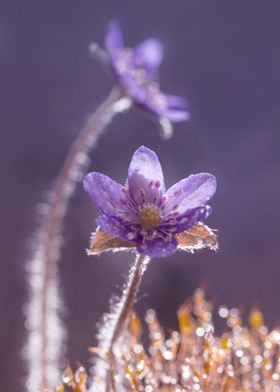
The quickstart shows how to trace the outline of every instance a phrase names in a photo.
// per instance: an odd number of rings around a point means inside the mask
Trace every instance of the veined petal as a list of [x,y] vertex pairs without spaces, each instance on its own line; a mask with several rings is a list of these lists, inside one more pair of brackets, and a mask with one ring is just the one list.
[[191,175],[187,178],[180,181],[174,185],[166,191],[167,201],[164,210],[165,217],[168,217],[170,214],[175,215],[175,214],[180,215],[184,214],[188,210],[204,205],[211,199],[214,194],[216,190],[216,177],[208,173],[199,173],[201,174]]
[[154,257],[159,258],[168,256],[176,252],[177,246],[177,242],[175,237],[165,238],[164,239],[160,238],[150,239],[148,240],[142,237],[140,237],[137,241],[136,243],[137,251],[142,254],[146,255],[150,257]]
[[133,56],[132,60],[135,67],[144,68],[149,72],[155,73],[162,61],[164,52],[163,47],[161,43],[158,39],[154,38],[150,38],[145,40],[135,47],[133,51]]
[[160,229],[167,232],[176,233],[180,233],[184,231],[188,230],[194,226],[201,221],[205,221],[211,213],[213,211],[209,205],[205,205],[190,210],[181,215],[176,217],[172,217],[164,221],[160,227]]
[[114,54],[122,49],[123,49],[123,37],[122,32],[120,26],[117,21],[114,21],[114,20],[109,23],[106,34],[105,39],[105,47],[108,52],[110,55],[114,55]]
[[119,219],[118,219],[114,217],[110,217],[106,215],[100,215],[96,220],[97,225],[98,225],[105,231],[119,238],[124,240],[128,240],[129,235],[129,231],[125,224]]
[[142,146],[133,155],[128,171],[128,183],[130,195],[137,205],[141,206],[145,203],[151,203],[157,205],[161,202],[162,195],[165,190],[164,178],[161,166],[157,156],[153,151],[143,146]]
[[123,186],[119,184],[107,176],[103,174],[97,172],[93,172],[86,175],[84,179],[83,184],[85,190],[88,194],[93,203],[105,214],[113,216],[116,216],[118,210],[126,210],[127,199],[125,194],[123,191]]

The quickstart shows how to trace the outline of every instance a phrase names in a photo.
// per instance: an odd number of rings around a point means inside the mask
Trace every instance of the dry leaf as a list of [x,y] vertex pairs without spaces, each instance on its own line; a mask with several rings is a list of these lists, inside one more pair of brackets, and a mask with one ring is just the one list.
[[[187,251],[191,251],[208,247],[209,248],[215,250],[218,248],[218,244],[217,237],[211,229],[207,226],[201,223],[200,223],[183,233],[178,234],[176,237],[178,244],[178,248]],[[104,231],[98,227],[95,233],[93,233],[91,239],[90,244],[90,248],[88,251],[88,255],[98,255],[106,251],[123,251],[135,249],[135,243],[123,240],[108,233]]]
[[217,237],[213,231],[207,226],[201,223],[199,223],[187,231],[179,234],[176,236],[178,244],[178,248],[187,251],[192,251],[198,249],[206,248],[207,247],[213,250],[218,250],[218,242]]
[[97,255],[103,253],[101,252],[110,251],[118,251],[131,249],[135,247],[135,243],[129,242],[113,236],[110,234],[104,231],[100,228],[98,227],[95,233],[93,233],[91,238],[90,245],[90,249],[88,250],[88,254],[91,255]]

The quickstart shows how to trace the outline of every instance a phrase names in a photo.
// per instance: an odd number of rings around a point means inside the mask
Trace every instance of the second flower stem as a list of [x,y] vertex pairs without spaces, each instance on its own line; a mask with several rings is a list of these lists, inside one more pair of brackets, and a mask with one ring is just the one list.
[[61,341],[65,335],[61,317],[61,300],[59,296],[59,285],[57,263],[59,259],[62,240],[62,224],[68,205],[69,200],[75,189],[76,180],[82,175],[89,161],[89,153],[106,127],[111,121],[116,113],[115,106],[122,97],[119,89],[115,88],[101,106],[88,119],[84,127],[74,142],[60,171],[43,220],[34,249],[34,254],[30,261],[28,278],[30,287],[30,297],[27,312],[28,336],[27,348],[29,367],[28,383],[30,392],[47,388],[53,388],[56,382],[56,378],[60,371],[59,364],[63,350]]

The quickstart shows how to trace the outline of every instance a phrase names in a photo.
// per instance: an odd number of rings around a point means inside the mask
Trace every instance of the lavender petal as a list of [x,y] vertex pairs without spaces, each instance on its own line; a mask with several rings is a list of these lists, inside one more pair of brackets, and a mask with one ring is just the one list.
[[187,211],[194,208],[199,207],[206,204],[210,200],[214,194],[216,190],[216,177],[208,173],[199,173],[201,174],[191,175],[187,178],[180,181],[174,185],[166,191],[167,201],[163,212],[166,218],[170,215],[183,215]]
[[121,83],[125,90],[127,96],[129,96],[135,103],[139,103],[141,104],[145,102],[146,100],[146,89],[137,82],[137,81],[132,75],[128,74],[123,74],[119,76],[119,79]]
[[190,117],[190,113],[186,111],[178,110],[171,110],[169,109],[165,111],[165,116],[172,122],[179,122],[188,120]]
[[157,205],[159,205],[161,201],[162,195],[165,190],[164,178],[161,166],[157,156],[153,151],[143,146],[142,145],[134,154],[131,161],[128,172],[128,182],[130,194],[135,203],[140,206],[146,203],[151,203]]
[[110,217],[106,215],[100,215],[96,220],[97,225],[99,226],[105,231],[115,236],[124,240],[131,240],[129,233],[130,233],[128,227],[119,219],[115,217]]
[[188,230],[194,226],[199,222],[205,221],[211,213],[213,211],[209,205],[199,207],[190,210],[179,216],[170,218],[165,220],[160,227],[160,229],[169,232],[177,234]]
[[83,182],[83,186],[85,190],[88,194],[93,203],[105,214],[110,215],[116,215],[116,210],[125,208],[127,202],[125,193],[123,191],[123,187],[119,184],[107,176],[97,172],[93,172],[86,175]]
[[152,74],[156,72],[158,68],[162,61],[164,52],[163,47],[161,43],[158,39],[154,38],[150,38],[145,40],[135,47],[133,51],[133,56],[132,61],[134,66],[138,68],[144,68],[148,72]]
[[185,98],[179,96],[167,94],[165,94],[165,98],[168,104],[168,108],[172,110],[180,110],[184,111],[189,108],[188,107],[187,100],[186,102]]
[[111,21],[108,26],[105,38],[105,47],[108,53],[112,56],[116,54],[119,51],[123,49],[123,38],[121,29],[119,24],[115,21]]
[[137,251],[141,254],[143,254],[153,258],[156,257],[156,258],[160,258],[168,256],[176,252],[177,246],[177,242],[174,236],[171,236],[173,237],[161,239],[163,238],[158,238],[150,240],[148,240],[142,237],[138,238],[137,243],[136,241]]

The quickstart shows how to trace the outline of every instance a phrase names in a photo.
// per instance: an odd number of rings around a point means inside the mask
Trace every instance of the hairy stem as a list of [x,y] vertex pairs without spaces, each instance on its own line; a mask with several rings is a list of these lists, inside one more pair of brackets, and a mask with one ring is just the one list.
[[29,364],[29,374],[27,384],[27,390],[32,392],[54,387],[60,372],[59,362],[61,358],[65,334],[61,319],[62,304],[59,294],[59,283],[57,271],[57,263],[59,259],[62,240],[62,222],[66,212],[70,198],[75,189],[75,181],[80,178],[89,161],[88,155],[90,150],[96,143],[99,137],[116,112],[114,108],[117,102],[122,98],[119,89],[114,89],[106,100],[87,121],[84,127],[74,142],[68,154],[58,177],[48,205],[45,208],[43,221],[34,245],[34,253],[28,267],[30,288],[30,298],[27,307],[27,326],[28,330],[27,357]]
[[118,340],[128,321],[132,311],[133,307],[142,279],[143,275],[150,260],[149,256],[145,256],[138,254],[136,258],[135,262],[131,269],[129,273],[129,279],[123,293],[119,306],[119,313],[113,331],[112,337],[109,348],[109,352],[113,353],[114,346]]
[[106,392],[116,391],[116,388],[114,378],[115,356],[114,349],[117,344],[120,337],[122,333],[126,327],[131,315],[136,298],[142,279],[143,275],[150,260],[148,256],[137,254],[134,265],[130,269],[128,282],[124,290],[118,306],[118,312],[115,324],[112,331],[112,336],[109,347],[109,368],[107,373],[106,382]]
[[136,298],[142,279],[143,275],[150,260],[148,256],[137,254],[135,261],[130,270],[127,283],[124,288],[121,297],[116,301],[115,299],[110,313],[104,315],[103,322],[98,334],[99,342],[99,346],[97,349],[101,355],[95,362],[92,369],[93,383],[90,388],[90,392],[107,392],[116,391],[114,383],[114,377],[115,357],[119,354],[117,354],[119,346],[123,344],[122,340],[123,334],[126,330]]

